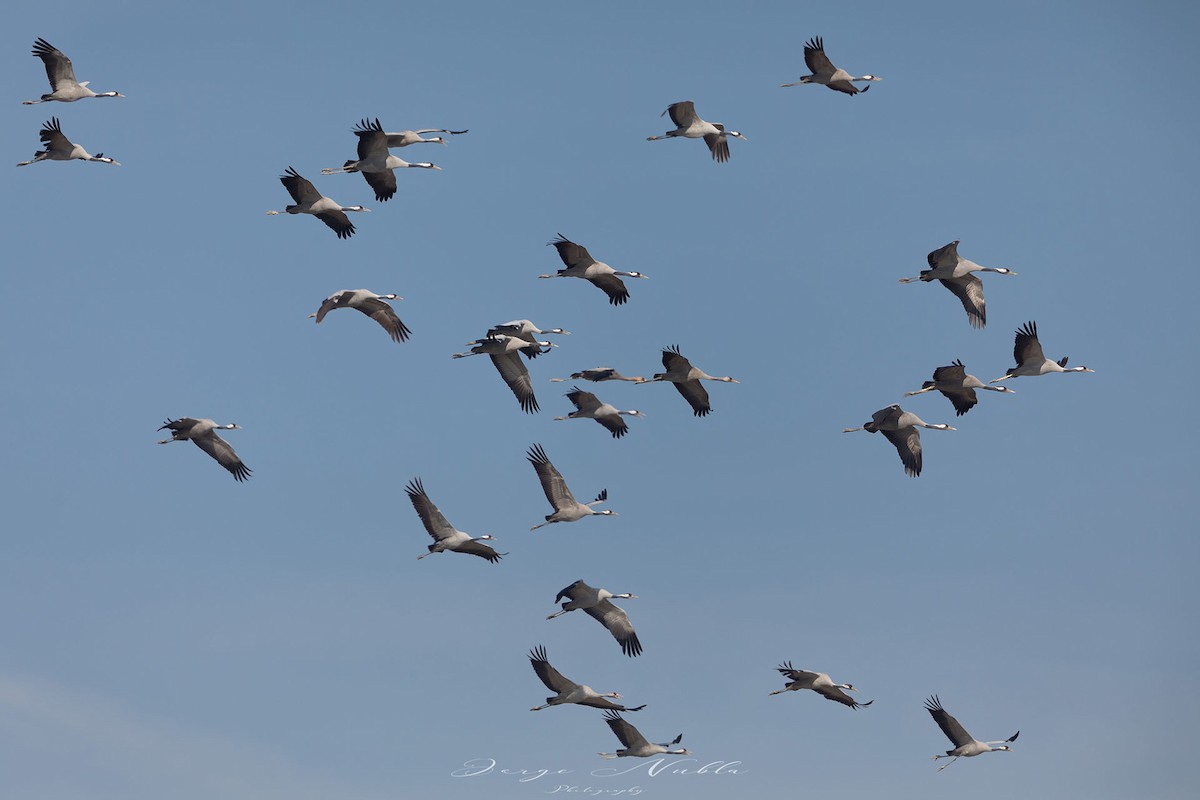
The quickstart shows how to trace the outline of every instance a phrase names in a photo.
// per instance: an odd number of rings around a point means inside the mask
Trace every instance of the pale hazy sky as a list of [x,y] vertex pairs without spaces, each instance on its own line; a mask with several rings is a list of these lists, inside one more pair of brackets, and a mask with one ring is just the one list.
[[[1195,462],[1186,404],[1195,393],[1195,227],[1197,10],[1186,3],[860,3],[822,10],[794,3],[244,4],[65,3],[9,9],[0,49],[6,88],[0,142],[12,165],[33,156],[41,123],[56,114],[70,139],[123,163],[8,166],[0,358],[5,522],[0,555],[0,795],[27,800],[355,800],[519,798],[620,790],[662,800],[767,797],[1013,798],[1192,797],[1189,736],[1196,716]],[[619,442],[592,422],[552,422],[572,408],[552,378],[599,364],[650,376],[674,343],[699,367],[742,383],[710,385],[714,413],[699,420],[670,386],[597,385],[603,400],[646,413]],[[564,675],[648,708],[629,717],[654,742],[682,735],[696,759],[685,774],[596,756],[619,745],[596,709],[527,710],[547,697],[526,656],[538,644]],[[1011,367],[1012,331],[1035,319],[1047,354],[1097,372],[1018,379],[961,418],[941,396],[901,397],[956,357],[984,381]],[[354,123],[377,116],[387,129],[450,127],[470,133],[398,153],[444,169],[400,172],[397,198],[377,204],[360,175],[319,176],[354,155]],[[573,332],[530,366],[542,413],[523,415],[487,359],[449,359],[491,325],[518,317]],[[954,238],[964,257],[1020,275],[985,275],[989,326],[977,332],[943,287],[896,283]],[[625,603],[646,651],[632,660],[583,613],[547,621],[557,591],[576,579],[640,596]],[[616,516],[528,531],[549,511],[524,452],[539,441],[581,499],[606,488]],[[416,561],[429,541],[402,489],[415,476],[456,527],[498,537],[499,565],[452,553]],[[925,474],[911,480],[882,436],[839,433],[894,401],[957,432],[925,431]],[[581,281],[537,281],[561,264],[546,243],[561,232],[616,268],[647,273],[621,308]],[[291,165],[340,202],[368,205],[347,242],[308,217],[266,217],[289,200],[277,176]],[[181,415],[241,424],[226,436],[254,473],[241,485],[192,445],[155,446],[161,421]],[[30,45],[40,35],[72,56],[79,78],[127,98],[20,106],[48,89]],[[1012,752],[968,759],[938,774],[929,757],[950,747],[921,704],[932,693],[981,740],[1022,733]],[[335,289],[392,291],[413,339],[397,346],[368,318],[338,310],[318,326],[306,318]],[[697,141],[645,142],[670,127],[660,112],[679,99],[746,135],[719,166]],[[884,77],[864,97],[780,84],[803,75],[802,42],[820,34],[837,66]],[[854,712],[806,692],[769,697],[785,659],[856,685],[873,706]]]

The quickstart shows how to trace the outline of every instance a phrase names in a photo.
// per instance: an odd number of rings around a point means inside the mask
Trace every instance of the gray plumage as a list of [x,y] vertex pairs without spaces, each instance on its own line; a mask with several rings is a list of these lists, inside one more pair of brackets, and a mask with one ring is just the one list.
[[615,711],[605,711],[606,723],[624,746],[613,753],[599,753],[603,758],[610,759],[621,757],[648,757],[665,754],[680,755],[691,755],[686,748],[671,749],[682,741],[682,733],[667,743],[650,743],[633,725],[626,721]]
[[539,678],[550,691],[555,692],[555,696],[546,698],[545,704],[531,708],[534,712],[554,705],[573,704],[589,706],[614,711],[639,711],[646,706],[627,707],[613,702],[607,698],[621,699],[619,692],[598,693],[587,685],[578,684],[566,678],[549,663],[544,645],[530,651],[531,666]]
[[1004,268],[993,268],[983,267],[958,255],[957,248],[960,240],[956,240],[926,255],[930,269],[921,271],[920,276],[898,279],[902,283],[939,281],[961,301],[972,327],[983,329],[986,323],[986,309],[982,282],[973,272],[990,272],[1007,275],[1017,275],[1014,271]]
[[619,410],[607,403],[603,403],[592,393],[573,387],[572,391],[565,395],[576,407],[576,411],[571,412],[566,416],[555,417],[554,420],[579,419],[593,419],[611,432],[613,438],[620,438],[628,432],[628,426],[620,415],[639,416],[645,415],[635,409],[625,410]]
[[933,380],[924,382],[922,388],[904,395],[908,397],[935,390],[940,392],[952,402],[958,416],[962,416],[978,403],[975,389],[1013,393],[1008,387],[996,387],[985,384],[974,376],[966,373],[965,367],[960,360],[955,360],[952,364],[936,368],[933,373]]
[[1095,372],[1085,366],[1067,367],[1068,357],[1064,356],[1057,362],[1046,358],[1039,340],[1036,323],[1031,320],[1016,331],[1015,336],[1013,353],[1017,366],[1006,370],[1006,375],[988,382],[993,384],[1007,379],[1023,376],[1038,376],[1051,373],[1076,372]]
[[925,707],[946,736],[955,746],[944,754],[933,756],[933,760],[950,757],[951,761],[939,768],[939,771],[947,767],[960,757],[973,757],[983,753],[998,751],[1012,751],[1007,745],[1019,737],[1019,730],[1006,740],[981,741],[974,739],[956,719],[943,709],[938,697],[934,695],[925,701]]
[[624,654],[630,657],[641,655],[642,647],[635,631],[625,611],[609,601],[614,598],[637,599],[636,595],[628,593],[614,594],[605,589],[592,587],[579,579],[560,591],[555,599],[556,603],[566,597],[570,600],[561,604],[561,610],[546,618],[552,619],[568,612],[581,609],[605,626],[618,642]]
[[470,537],[465,533],[454,528],[431,500],[425,491],[420,478],[413,478],[405,488],[406,493],[429,535],[434,539],[434,543],[428,546],[428,552],[418,556],[418,560],[432,554],[447,551],[451,551],[478,556],[492,563],[497,563],[506,553],[500,554],[482,541],[495,539],[489,533],[478,537]]
[[586,380],[592,382],[600,382],[613,380],[639,383],[646,382],[646,378],[639,376],[624,376],[614,369],[607,367],[597,367],[573,373],[569,378],[551,378],[551,382],[564,382],[568,380]]
[[443,137],[423,138],[422,134],[433,133],[444,133],[452,135],[468,134],[469,130],[429,129],[418,129],[386,133],[387,147],[392,148],[398,148],[421,143],[436,143],[447,144]]
[[290,214],[310,214],[319,219],[335,232],[339,239],[347,239],[355,233],[355,227],[350,221],[345,212],[366,212],[370,210],[360,206],[343,206],[318,192],[313,184],[289,166],[280,180],[296,203],[286,206],[284,212],[272,210],[265,213],[269,215]]
[[835,684],[826,673],[795,669],[790,662],[786,662],[776,669],[789,680],[783,689],[772,691],[769,695],[775,695],[787,692],[807,689],[815,692],[828,699],[855,709],[870,706],[873,700],[860,704],[842,690],[855,691],[855,687],[850,684]]
[[160,440],[159,444],[190,440],[232,474],[239,483],[250,477],[251,471],[240,459],[230,444],[217,434],[216,430],[235,430],[241,427],[233,423],[218,426],[212,419],[181,418],[174,420],[168,419],[158,430],[171,430],[172,439]]
[[309,316],[315,318],[317,324],[321,323],[327,313],[334,309],[349,308],[357,310],[374,320],[385,330],[393,341],[399,343],[408,339],[412,333],[399,318],[391,305],[385,300],[399,300],[404,299],[393,293],[380,295],[365,289],[345,289],[334,293],[324,300],[318,311]]
[[797,82],[781,84],[782,88],[804,84],[815,84],[824,85],[833,90],[847,94],[852,96],[869,90],[869,85],[860,89],[854,85],[852,81],[879,81],[879,77],[871,75],[856,77],[834,66],[824,51],[822,36],[817,36],[806,42],[804,49],[804,58],[806,65],[812,74],[800,78]]
[[549,460],[540,444],[535,444],[528,450],[527,457],[534,468],[546,497],[554,509],[553,513],[545,516],[545,522],[533,526],[530,530],[536,530],[548,524],[563,522],[573,522],[591,515],[615,516],[616,512],[609,510],[594,510],[592,506],[607,501],[607,490],[603,488],[595,499],[588,503],[579,503],[574,497],[561,474]]
[[43,95],[37,100],[22,101],[23,104],[34,104],[51,101],[72,102],[85,98],[100,97],[125,97],[116,91],[97,93],[88,88],[89,81],[77,82],[71,60],[61,51],[51,45],[40,36],[33,45],[32,55],[42,59],[52,92]]
[[649,277],[637,271],[618,271],[603,262],[596,261],[585,247],[569,240],[559,232],[557,239],[549,242],[547,246],[554,246],[565,267],[552,274],[540,274],[538,278],[572,277],[581,278],[588,281],[605,292],[609,299],[610,304],[617,305],[624,304],[629,298],[629,293],[620,277],[645,278]]
[[468,352],[452,354],[452,358],[464,358],[474,355],[487,354],[505,382],[518,400],[521,407],[526,413],[537,413],[540,409],[533,390],[530,376],[528,370],[520,358],[520,353],[533,349],[550,346],[549,342],[528,343],[515,337],[501,335],[470,342],[471,348]]
[[692,408],[695,416],[705,416],[710,413],[711,408],[708,393],[699,381],[706,380],[735,383],[740,382],[728,376],[722,377],[712,376],[694,367],[679,351],[679,347],[676,345],[662,350],[662,363],[667,372],[655,374],[647,383],[658,381],[671,382]]
[[920,475],[923,463],[920,436],[917,427],[922,427],[939,430],[956,430],[947,424],[936,424],[926,423],[913,413],[905,411],[898,405],[894,404],[874,413],[871,422],[866,423],[861,427],[844,429],[843,433],[864,430],[872,433],[881,432],[895,446],[902,462],[906,473],[912,478]]
[[693,101],[682,101],[671,104],[662,115],[669,115],[677,128],[662,135],[646,137],[648,141],[679,137],[688,138],[703,138],[714,160],[719,163],[728,162],[730,155],[728,140],[730,136],[748,141],[740,132],[731,130],[727,131],[722,123],[710,123],[702,119],[697,115]]
[[45,160],[67,161],[72,160],[79,160],[99,162],[115,165],[121,165],[113,159],[105,156],[101,152],[91,156],[82,146],[70,142],[62,132],[58,118],[54,117],[44,123],[39,133],[39,138],[45,149],[36,152],[32,159],[17,163],[16,166],[25,166]]
[[353,131],[358,138],[357,160],[347,160],[341,168],[327,168],[320,171],[324,175],[359,172],[373,190],[378,201],[385,202],[395,195],[397,188],[395,169],[406,168],[420,168],[438,170],[442,169],[429,162],[408,162],[389,153],[390,135],[384,132],[378,118],[373,122],[363,119]]

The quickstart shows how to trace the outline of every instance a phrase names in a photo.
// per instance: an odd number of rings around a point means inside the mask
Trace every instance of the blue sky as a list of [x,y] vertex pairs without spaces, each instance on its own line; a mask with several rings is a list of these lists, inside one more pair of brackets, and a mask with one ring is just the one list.
[[[1199,13],[1190,5],[866,3],[824,11],[795,4],[355,4],[210,4],[183,9],[139,2],[81,4],[10,10],[1,48],[7,90],[0,141],[12,164],[32,156],[41,122],[56,114],[69,138],[124,164],[42,163],[8,173],[2,363],[4,529],[0,584],[0,742],[7,793],[26,800],[528,798],[569,785],[693,800],[740,796],[1008,798],[1033,786],[1055,797],[1191,796],[1196,781],[1184,758],[1196,716],[1195,466],[1185,404],[1194,392],[1196,108],[1188,93]],[[842,435],[958,357],[984,381],[1011,367],[1012,330],[1036,319],[1046,352],[1097,372],[1018,379],[960,419],[938,394],[903,400],[905,407],[956,432],[925,431],[925,474],[910,480],[882,436]],[[528,709],[546,696],[526,657],[540,643],[563,674],[648,707],[631,718],[653,742],[681,733],[700,764],[739,761],[736,774],[647,774],[648,764],[599,760],[617,742],[592,708]],[[700,368],[742,381],[710,386],[714,413],[698,420],[670,386],[597,385],[602,399],[646,413],[619,442],[592,422],[552,422],[572,408],[552,378],[599,364],[649,376],[673,343]],[[444,169],[401,171],[395,199],[377,204],[360,175],[319,176],[354,155],[354,124],[378,116],[386,128],[450,127],[471,133],[397,153]],[[487,359],[449,359],[493,324],[518,317],[574,332],[530,366],[542,413],[523,415]],[[953,238],[966,258],[1020,273],[985,276],[989,327],[973,331],[956,300],[939,286],[897,284]],[[625,603],[646,650],[633,660],[582,613],[546,622],[556,591],[577,579],[640,596]],[[549,511],[524,452],[538,441],[580,497],[607,487],[616,516],[528,531]],[[457,528],[498,537],[500,565],[452,553],[417,561],[428,540],[402,489],[416,475]],[[582,281],[537,281],[560,265],[548,243],[559,231],[615,267],[647,273],[621,308]],[[311,218],[264,216],[289,201],[276,176],[291,165],[340,202],[370,207],[346,242]],[[186,414],[244,426],[226,436],[255,474],[241,485],[191,445],[155,446],[161,421]],[[1022,734],[1013,752],[970,759],[938,774],[928,757],[950,746],[921,706],[933,692],[980,739]],[[339,310],[318,327],[305,317],[336,289],[392,291],[413,339],[399,346],[362,315]],[[20,106],[48,89],[30,44],[41,35],[73,58],[79,78],[127,98]],[[747,135],[718,166],[697,141],[645,142],[670,127],[661,111],[678,99]],[[865,97],[781,84],[803,75],[802,43],[819,34],[837,66],[884,77]],[[854,713],[806,692],[768,698],[784,659],[855,684],[874,705]],[[474,758],[497,764],[487,775],[453,777]],[[616,778],[591,773],[616,765],[639,769]]]

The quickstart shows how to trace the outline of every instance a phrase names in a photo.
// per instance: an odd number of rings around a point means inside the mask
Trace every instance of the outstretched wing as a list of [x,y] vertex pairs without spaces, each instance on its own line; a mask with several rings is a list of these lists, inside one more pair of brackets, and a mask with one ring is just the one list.
[[606,599],[593,606],[583,609],[591,616],[605,626],[619,643],[624,654],[633,658],[642,652],[642,647],[634,629],[625,611]]

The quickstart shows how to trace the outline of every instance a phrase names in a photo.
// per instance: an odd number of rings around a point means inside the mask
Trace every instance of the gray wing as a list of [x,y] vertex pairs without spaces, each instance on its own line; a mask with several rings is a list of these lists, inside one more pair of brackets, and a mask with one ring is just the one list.
[[419,478],[415,478],[410,481],[405,490],[416,511],[429,535],[437,542],[454,536],[457,531],[448,521],[427,495]]
[[689,360],[681,354],[677,344],[662,350],[662,362],[665,369],[669,372],[687,372],[691,370],[692,366]]
[[1027,363],[1041,364],[1046,360],[1039,341],[1035,322],[1030,321],[1016,331],[1014,350],[1014,358],[1018,366]]
[[481,542],[474,540],[470,540],[453,548],[457,552],[478,556],[483,558],[492,563],[496,563],[501,559],[503,554],[499,554],[491,547]]
[[965,367],[960,361],[957,360],[950,365],[944,366],[936,368],[933,373],[933,378],[935,382],[951,382],[962,383],[966,376]]
[[395,195],[397,188],[397,180],[395,174],[392,170],[385,170],[381,172],[361,172],[365,180],[374,191],[377,201],[385,202]]
[[618,414],[605,414],[605,415],[594,417],[597,422],[611,432],[613,438],[622,438],[628,431],[628,426],[624,419]]
[[345,300],[350,293],[346,290],[342,290],[335,293],[324,300],[316,313],[316,323],[319,324],[330,311],[345,306]]
[[681,383],[674,383],[675,387],[692,408],[695,416],[705,416],[710,413],[711,407],[707,391],[698,379]]
[[814,687],[816,692],[828,699],[848,706],[855,710],[861,707],[865,707],[871,704],[873,700],[866,703],[859,703],[841,689],[834,686],[823,686],[819,687]]
[[860,89],[848,80],[832,80],[826,84],[831,89],[851,95],[855,95],[867,89]]
[[251,475],[251,470],[243,463],[229,443],[211,430],[208,434],[191,439],[197,446],[213,458],[223,467],[231,473],[238,482],[244,481]]
[[493,363],[506,383],[518,400],[521,407],[526,413],[535,413],[540,410],[533,390],[529,372],[521,360],[518,351],[500,354],[489,354]]
[[388,148],[388,136],[383,130],[377,117],[373,123],[363,118],[353,132],[358,138],[357,153],[359,161],[374,157],[386,157]]
[[608,273],[587,278],[591,283],[601,289],[608,295],[610,304],[615,305],[624,304],[629,298],[629,292],[620,277],[612,273]]
[[555,599],[556,603],[560,601],[565,597],[575,600],[585,593],[592,593],[596,591],[582,580],[577,580],[560,591]]
[[605,599],[598,604],[584,609],[591,616],[605,626],[619,643],[624,654],[633,658],[642,652],[642,647],[625,611]]
[[925,707],[931,714],[934,720],[949,739],[955,746],[960,747],[975,740],[952,715],[944,710],[935,694],[925,701]]
[[691,126],[698,118],[695,109],[693,101],[680,101],[670,105],[666,111],[677,128],[685,129]]
[[339,209],[329,210],[313,215],[323,222],[337,234],[338,238],[343,239],[350,238],[355,232],[355,227],[346,214]]
[[43,61],[49,82],[53,90],[57,89],[60,82],[73,84],[77,83],[71,60],[66,55],[43,39],[39,37],[34,44],[32,54]]
[[286,188],[297,204],[310,204],[319,200],[322,196],[311,182],[302,176],[290,166],[280,178],[281,182]]
[[586,266],[595,262],[586,248],[567,239],[559,232],[558,238],[549,243],[555,247],[560,258],[567,267]]
[[818,36],[809,40],[804,47],[804,58],[807,68],[815,75],[831,76],[836,69],[823,50],[823,38]]
[[398,343],[407,340],[412,333],[402,322],[391,305],[383,300],[375,298],[368,298],[358,304],[358,309],[375,321],[386,331],[393,341]]
[[986,323],[986,310],[982,282],[976,275],[968,274],[960,278],[946,279],[940,279],[941,283],[955,295],[959,298],[967,314],[971,327],[982,329]]
[[577,410],[587,412],[594,412],[601,404],[599,400],[595,394],[582,390],[574,386],[571,392],[566,393],[566,397],[576,406]]
[[916,477],[920,475],[922,468],[922,453],[919,433],[916,427],[911,426],[895,430],[884,429],[880,432],[896,447],[907,474],[912,477]]
[[639,748],[650,744],[634,726],[626,721],[616,711],[608,711],[605,715],[606,722],[612,731],[626,748]]
[[[727,137],[723,131],[719,134],[707,134],[703,137],[712,155],[713,159],[719,163],[723,163],[729,161],[730,153]],[[717,125],[719,128],[723,126]]]
[[931,269],[936,269],[940,267],[953,267],[957,265],[960,259],[957,253],[957,246],[960,240],[956,240],[936,250],[929,253],[927,257],[927,262]]
[[534,444],[527,453],[527,458],[533,466],[537,474],[545,495],[550,504],[557,510],[574,506],[577,502],[560,473],[549,460],[540,444]]
[[45,123],[39,133],[39,140],[46,146],[48,151],[61,150],[71,151],[73,145],[61,131],[60,123],[57,117],[54,117]]
[[793,667],[789,660],[776,669],[790,681],[802,681],[810,683],[817,677],[818,673],[802,669],[798,670]]
[[559,693],[573,689],[578,685],[563,676],[548,662],[545,647],[540,646],[530,651],[531,666],[545,686],[553,692]]

